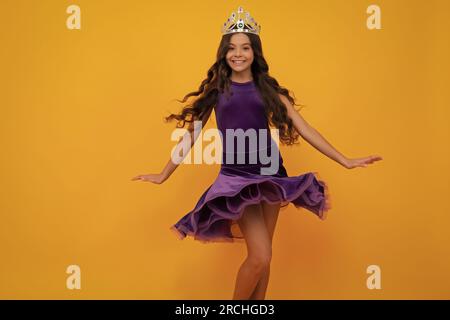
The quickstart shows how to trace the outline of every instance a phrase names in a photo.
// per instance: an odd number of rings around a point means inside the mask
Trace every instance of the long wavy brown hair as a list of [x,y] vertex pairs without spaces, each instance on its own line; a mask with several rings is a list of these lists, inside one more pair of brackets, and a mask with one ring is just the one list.
[[[289,90],[279,85],[278,81],[273,77],[269,75],[269,67],[263,55],[261,41],[259,36],[251,33],[246,33],[250,40],[254,58],[251,69],[254,82],[263,99],[265,112],[269,125],[278,129],[280,142],[286,145],[296,144],[298,139],[299,135],[287,113],[287,108],[281,100],[279,94],[284,95],[293,106],[304,106],[295,103],[295,99],[289,95]],[[201,119],[204,126],[218,100],[218,93],[228,92],[231,84],[230,76],[232,71],[226,60],[226,56],[232,34],[223,35],[218,49],[216,61],[210,68],[207,73],[207,78],[203,80],[198,90],[187,94],[181,101],[177,99],[181,103],[186,102],[188,98],[193,96],[197,97],[194,102],[184,106],[179,114],[171,114],[165,118],[166,122],[176,119],[178,128],[183,128],[189,122],[189,130],[193,130],[193,122]]]

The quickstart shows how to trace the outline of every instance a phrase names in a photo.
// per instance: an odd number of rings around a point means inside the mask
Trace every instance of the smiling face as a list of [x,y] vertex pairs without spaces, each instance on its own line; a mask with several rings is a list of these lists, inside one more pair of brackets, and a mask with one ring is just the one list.
[[239,77],[251,77],[251,65],[253,61],[254,56],[249,37],[243,33],[236,33],[230,38],[230,42],[226,56],[226,60],[232,71],[235,75],[239,73]]

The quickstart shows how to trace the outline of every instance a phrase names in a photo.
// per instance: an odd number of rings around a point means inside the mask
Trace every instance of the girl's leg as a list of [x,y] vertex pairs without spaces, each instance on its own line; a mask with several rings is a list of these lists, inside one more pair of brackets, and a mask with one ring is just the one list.
[[247,249],[247,257],[240,268],[236,280],[235,289],[233,297],[234,300],[240,300],[249,299],[264,271],[270,263],[271,257],[271,244],[270,237],[267,231],[262,210],[261,204],[257,204],[253,205],[250,205],[245,208],[243,216],[237,221],[246,241]]
[[[272,244],[272,241],[279,213],[280,204],[270,204],[263,201],[262,204],[263,214],[265,222],[269,235]],[[268,264],[263,273],[250,299],[253,300],[264,300],[267,288],[269,282],[270,270],[270,264]]]

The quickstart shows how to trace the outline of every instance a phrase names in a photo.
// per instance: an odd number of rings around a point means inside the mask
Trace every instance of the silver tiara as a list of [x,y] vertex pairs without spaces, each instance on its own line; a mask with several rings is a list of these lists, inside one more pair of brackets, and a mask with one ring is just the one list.
[[237,11],[232,13],[225,23],[223,24],[222,29],[222,33],[223,35],[232,33],[241,32],[253,33],[254,34],[259,35],[261,27],[251,16],[249,12],[244,13],[244,9],[240,6]]

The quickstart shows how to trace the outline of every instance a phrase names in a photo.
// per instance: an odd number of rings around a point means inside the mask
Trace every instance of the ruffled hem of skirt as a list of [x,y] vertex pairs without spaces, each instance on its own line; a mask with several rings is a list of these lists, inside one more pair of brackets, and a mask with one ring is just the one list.
[[[212,195],[208,198],[212,185],[202,195],[195,208],[169,228],[181,240],[188,236],[202,243],[214,243],[221,242],[226,243],[241,242],[245,241],[237,222],[242,216],[247,206],[265,201],[271,204],[279,203],[282,209],[292,203],[298,209],[303,208],[314,213],[322,220],[326,220],[328,211],[332,208],[329,188],[326,182],[321,179],[318,172],[309,172],[301,175],[289,177],[261,176],[256,179],[250,178],[239,186],[238,191],[216,192],[212,191]],[[300,184],[292,193],[287,190],[286,184]],[[237,177],[245,180],[245,177]]]

